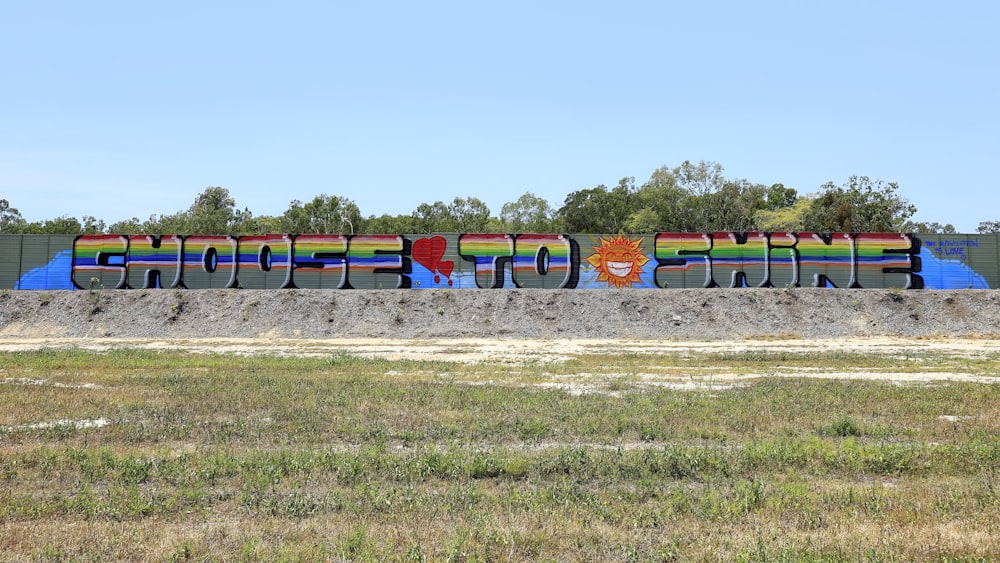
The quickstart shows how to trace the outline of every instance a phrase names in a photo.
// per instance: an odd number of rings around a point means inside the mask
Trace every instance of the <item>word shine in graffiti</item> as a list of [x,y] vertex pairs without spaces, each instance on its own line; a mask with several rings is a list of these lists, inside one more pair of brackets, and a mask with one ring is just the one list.
[[477,234],[414,235],[276,234],[244,236],[164,235],[91,235],[77,237],[73,243],[71,277],[75,287],[145,288],[352,289],[403,288],[634,288],[778,287],[801,286],[849,288],[878,287],[920,288],[920,241],[915,236],[896,233],[770,233],[758,232],[672,233],[662,232],[651,235]]

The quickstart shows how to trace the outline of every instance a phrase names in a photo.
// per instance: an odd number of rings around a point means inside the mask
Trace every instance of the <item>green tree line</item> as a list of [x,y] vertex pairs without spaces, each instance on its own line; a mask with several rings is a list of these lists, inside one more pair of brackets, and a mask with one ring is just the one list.
[[[188,209],[142,220],[137,217],[109,224],[92,216],[58,218],[28,223],[7,199],[0,198],[0,234],[225,234],[234,235],[276,233],[429,233],[433,232],[584,233],[619,233],[744,231],[889,232],[955,233],[953,225],[910,221],[918,209],[901,194],[897,183],[851,175],[844,184],[826,183],[807,195],[779,183],[768,185],[727,177],[719,163],[686,161],[675,167],[660,166],[641,185],[632,177],[624,177],[613,187],[602,185],[569,193],[558,209],[547,201],[529,192],[506,204],[495,215],[479,197],[456,197],[450,202],[421,203],[411,214],[365,216],[350,196],[321,194],[306,202],[292,200],[282,215],[256,215],[247,208],[240,209],[227,188],[216,186],[204,188]],[[1000,221],[983,221],[978,232],[1000,232]]]

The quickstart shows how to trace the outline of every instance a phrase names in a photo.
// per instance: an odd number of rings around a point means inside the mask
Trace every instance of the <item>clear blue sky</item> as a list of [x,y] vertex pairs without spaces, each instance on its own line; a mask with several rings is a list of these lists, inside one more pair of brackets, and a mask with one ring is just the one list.
[[852,173],[896,182],[919,210],[916,219],[954,224],[961,232],[972,232],[981,220],[1000,220],[1000,188],[996,168],[1000,147],[1000,9],[995,2],[852,1],[826,2],[514,2],[6,2],[0,24],[0,192],[29,221],[90,214],[108,222],[184,210],[207,186],[222,186],[258,216],[283,214],[292,199],[307,200],[321,193],[351,197],[366,215],[411,213],[419,203],[476,196],[498,214],[502,205],[529,190],[559,208],[568,193],[632,176],[641,184],[657,167],[701,160],[722,163],[727,176],[814,192],[827,180],[842,185]]

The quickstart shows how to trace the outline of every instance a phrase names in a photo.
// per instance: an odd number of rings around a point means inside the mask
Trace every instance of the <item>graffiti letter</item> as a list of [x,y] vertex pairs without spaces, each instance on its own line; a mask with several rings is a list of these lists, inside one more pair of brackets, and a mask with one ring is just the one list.
[[575,241],[562,235],[547,235],[521,234],[515,239],[515,253],[513,259],[512,276],[517,287],[540,288],[575,288],[579,277],[579,250]]
[[130,239],[128,259],[127,285],[131,288],[171,288],[179,286],[181,282],[182,266],[182,240],[180,236],[174,235],[155,236],[151,235],[133,235]]
[[831,233],[828,237],[815,233],[798,233],[797,249],[799,254],[800,266],[799,281],[803,284],[809,284],[815,287],[825,287],[828,282],[839,288],[849,288],[854,286],[856,281],[854,254],[854,240],[849,233]]
[[[742,235],[734,232],[715,232],[713,236],[713,246],[709,254],[712,263],[713,277],[716,284],[725,287],[760,287],[766,285],[769,277],[766,258],[767,246],[767,236],[760,232],[751,232]],[[729,275],[725,276],[728,269]]]
[[301,288],[320,289],[325,288],[340,289],[346,285],[347,275],[347,263],[348,239],[343,235],[337,235],[313,234],[296,236],[294,242],[294,254],[293,259],[294,265],[293,280],[296,287]]
[[504,284],[503,272],[504,263],[510,260],[514,253],[514,239],[508,234],[466,234],[459,237],[459,254],[465,260],[475,262],[475,281],[479,288],[501,288]]
[[248,236],[240,237],[238,243],[238,283],[240,287],[248,289],[263,289],[282,288],[291,284],[291,264],[292,242],[291,236],[286,234],[272,234],[270,235]]
[[110,288],[120,288],[124,286],[126,277],[126,268],[125,257],[128,250],[129,238],[123,235],[83,235],[74,240],[73,254],[72,279],[76,286],[86,289],[97,285]]
[[783,232],[781,233],[771,233],[769,251],[769,283],[775,287],[790,287],[799,285],[799,266],[796,248],[797,238],[794,233]]
[[655,243],[655,255],[658,265],[655,271],[656,284],[660,287],[691,288],[712,286],[712,263],[709,254],[712,247],[712,241],[709,235],[696,233],[657,233]]
[[410,286],[409,269],[409,259],[402,256],[409,253],[409,241],[400,235],[361,235],[351,237],[347,254],[348,264],[348,283],[350,287],[357,289],[402,288]]
[[856,235],[857,271],[858,284],[862,287],[896,287],[905,289],[915,286],[912,272],[914,268],[911,258],[914,248],[913,242],[908,235],[896,233],[866,233]]
[[183,260],[184,264],[183,283],[186,288],[194,289],[225,288],[235,285],[237,268],[236,259],[238,242],[236,238],[229,236],[199,236],[188,236],[184,242]]

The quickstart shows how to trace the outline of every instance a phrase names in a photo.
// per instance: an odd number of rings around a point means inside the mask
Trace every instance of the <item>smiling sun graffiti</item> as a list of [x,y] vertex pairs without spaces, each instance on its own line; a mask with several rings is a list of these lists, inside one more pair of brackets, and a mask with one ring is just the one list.
[[609,287],[613,286],[617,288],[631,287],[633,283],[640,282],[640,275],[644,273],[643,266],[650,260],[640,250],[641,239],[634,241],[621,235],[607,239],[601,238],[601,245],[594,248],[595,253],[586,259],[599,273],[597,282],[606,281]]

